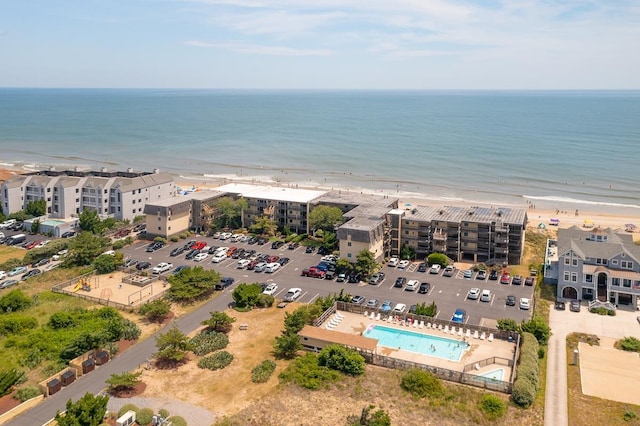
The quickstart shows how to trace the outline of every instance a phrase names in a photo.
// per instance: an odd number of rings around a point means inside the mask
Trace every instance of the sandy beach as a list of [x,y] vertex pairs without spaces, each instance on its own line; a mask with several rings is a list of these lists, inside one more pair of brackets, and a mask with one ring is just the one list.
[[[533,204],[524,203],[518,207],[527,209],[529,221],[528,226],[534,228],[541,224],[550,229],[556,228],[549,225],[551,218],[559,220],[558,228],[567,228],[575,225],[580,227],[584,226],[586,221],[596,227],[624,229],[626,224],[634,224],[640,228],[640,215],[619,215],[614,207],[607,211],[590,211],[582,209],[577,212],[564,210],[539,209]],[[265,181],[253,178],[249,180],[228,175],[224,177],[214,178],[203,177],[201,182],[194,179],[188,180],[181,176],[176,176],[176,186],[186,190],[201,190],[214,189],[221,185],[232,182],[259,184],[291,187],[292,183],[279,185],[275,182]],[[401,193],[364,190],[363,193],[379,195],[386,195],[390,197],[399,198],[399,206],[407,208],[411,206],[438,206],[447,204],[436,204],[432,201],[415,196],[407,196]],[[34,170],[30,168],[6,168],[0,168],[0,182],[14,175]],[[348,188],[328,187],[308,187],[301,184],[295,186],[301,189],[319,189],[324,190],[339,189],[348,191]],[[473,203],[457,201],[448,205],[465,206],[478,205],[478,203]],[[633,239],[640,242],[640,232],[636,232]],[[482,206],[499,206],[496,204],[486,203]]]

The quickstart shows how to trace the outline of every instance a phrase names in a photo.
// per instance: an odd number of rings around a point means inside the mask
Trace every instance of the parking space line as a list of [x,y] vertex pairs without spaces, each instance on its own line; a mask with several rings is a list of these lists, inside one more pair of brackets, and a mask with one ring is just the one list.
[[313,297],[311,298],[307,304],[311,304],[312,303],[319,297],[319,293],[318,293]]

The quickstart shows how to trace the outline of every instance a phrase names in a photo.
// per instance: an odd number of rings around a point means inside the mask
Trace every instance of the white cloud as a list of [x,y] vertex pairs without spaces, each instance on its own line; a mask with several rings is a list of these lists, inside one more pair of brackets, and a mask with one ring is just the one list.
[[299,49],[283,46],[271,46],[257,45],[238,43],[212,43],[194,40],[184,43],[190,46],[208,48],[223,49],[248,54],[254,54],[278,56],[327,56],[332,55],[333,51],[325,49]]

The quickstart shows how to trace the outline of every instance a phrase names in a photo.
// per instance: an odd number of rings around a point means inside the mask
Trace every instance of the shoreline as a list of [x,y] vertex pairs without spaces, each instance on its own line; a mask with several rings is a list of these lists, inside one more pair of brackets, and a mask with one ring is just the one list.
[[[331,191],[338,190],[354,193],[360,193],[398,198],[400,208],[410,205],[431,206],[459,206],[463,207],[482,206],[486,207],[495,206],[526,209],[529,222],[527,226],[536,229],[541,222],[548,229],[557,229],[549,224],[552,217],[560,220],[558,228],[567,228],[574,225],[582,228],[586,220],[591,221],[595,227],[610,227],[614,229],[624,228],[626,224],[634,224],[640,227],[640,211],[634,215],[632,211],[615,206],[608,206],[600,203],[596,209],[589,205],[580,205],[557,201],[539,200],[522,198],[522,203],[510,202],[504,203],[497,200],[480,201],[449,197],[433,197],[426,194],[406,190],[398,184],[396,190],[387,189],[356,188],[345,185],[331,185],[330,181],[323,184],[311,181],[307,182],[286,182],[277,180],[265,175],[259,176],[247,176],[228,174],[221,175],[207,174],[200,176],[188,176],[171,173],[174,177],[176,186],[184,190],[213,190],[217,187],[232,182],[271,186]],[[0,181],[17,174],[42,170],[31,163],[20,166],[16,164],[0,163]],[[640,233],[634,233],[634,239],[640,239]],[[578,215],[576,215],[576,206],[578,206]]]

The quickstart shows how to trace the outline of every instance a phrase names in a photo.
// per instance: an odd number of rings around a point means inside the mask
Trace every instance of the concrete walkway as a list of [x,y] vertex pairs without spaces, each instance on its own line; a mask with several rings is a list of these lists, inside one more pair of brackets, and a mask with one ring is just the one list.
[[587,333],[602,337],[617,339],[630,336],[640,338],[640,326],[636,320],[637,312],[627,311],[618,311],[615,317],[605,316],[589,313],[584,303],[581,312],[577,313],[568,311],[558,311],[551,308],[549,319],[552,335],[549,341],[548,350],[547,373],[544,418],[544,426],[563,426],[568,425],[567,374],[566,336],[572,332]]

